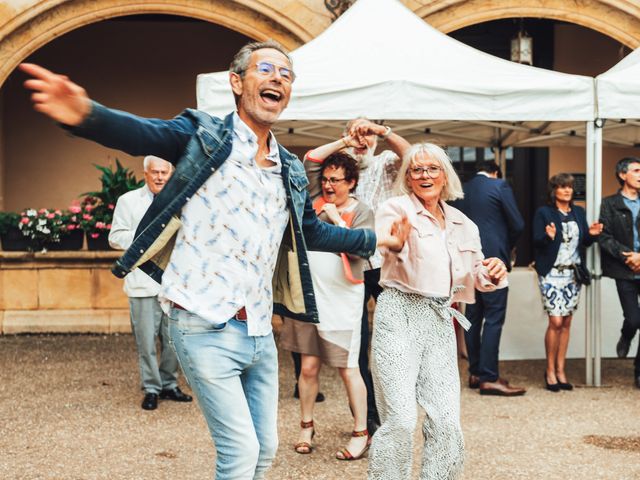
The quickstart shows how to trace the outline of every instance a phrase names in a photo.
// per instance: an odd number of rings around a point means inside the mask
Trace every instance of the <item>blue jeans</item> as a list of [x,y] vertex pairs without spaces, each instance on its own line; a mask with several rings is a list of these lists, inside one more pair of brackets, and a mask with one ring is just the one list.
[[278,444],[277,432],[278,370],[277,352],[273,336],[253,337],[248,336],[246,323],[232,319],[220,325],[215,325],[190,312],[173,308],[170,313],[170,335],[183,371],[196,397],[206,420],[217,452],[216,467],[216,480],[262,479],[274,459]]

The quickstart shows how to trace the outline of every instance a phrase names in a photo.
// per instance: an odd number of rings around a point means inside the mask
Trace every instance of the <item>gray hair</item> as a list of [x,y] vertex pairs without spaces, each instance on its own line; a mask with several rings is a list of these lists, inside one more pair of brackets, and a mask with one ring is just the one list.
[[281,44],[274,40],[270,39],[263,42],[252,42],[245,45],[236,53],[229,67],[229,71],[237,74],[243,77],[250,65],[249,66],[250,57],[255,51],[263,49],[274,49],[280,52],[286,57],[292,68],[293,68],[293,62],[288,52]]
[[461,182],[455,170],[447,153],[440,147],[431,143],[419,143],[411,146],[404,155],[400,169],[399,167],[395,188],[401,194],[410,194],[412,191],[407,182],[407,171],[419,155],[423,155],[437,162],[442,169],[446,179],[446,182],[441,194],[441,200],[446,201],[450,201],[464,198],[464,194]]
[[616,178],[620,185],[624,185],[624,182],[620,176],[620,174],[627,174],[630,164],[636,163],[640,164],[640,158],[636,157],[624,157],[617,162],[615,170]]
[[151,163],[159,161],[160,162],[169,164],[170,171],[173,171],[173,164],[159,157],[151,155],[149,155],[144,157],[143,164],[143,169],[145,172],[149,170],[148,169]]

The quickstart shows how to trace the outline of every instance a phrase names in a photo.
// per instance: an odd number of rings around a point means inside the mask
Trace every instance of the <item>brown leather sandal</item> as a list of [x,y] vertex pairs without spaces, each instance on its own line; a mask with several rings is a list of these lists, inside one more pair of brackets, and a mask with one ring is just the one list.
[[[311,443],[307,442],[299,442],[294,445],[294,449],[296,453],[303,454],[308,454],[312,453],[314,447]],[[312,440],[315,435],[315,431],[314,424],[313,420],[307,422],[303,421],[300,422],[300,427],[303,429],[313,428],[311,436]]]
[[364,457],[370,446],[370,439],[369,434],[367,429],[359,431],[353,431],[351,435],[353,437],[367,437],[367,441],[363,449],[358,454],[354,456],[346,447],[339,450],[336,454],[336,459],[341,460],[347,461],[351,461],[358,460]]

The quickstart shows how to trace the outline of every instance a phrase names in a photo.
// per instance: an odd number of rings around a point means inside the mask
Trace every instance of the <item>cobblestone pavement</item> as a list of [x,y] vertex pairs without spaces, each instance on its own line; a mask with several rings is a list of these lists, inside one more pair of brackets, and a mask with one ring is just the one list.
[[[204,422],[196,405],[161,402],[157,411],[147,412],[140,409],[142,395],[137,388],[138,374],[132,336],[68,335],[44,336],[0,336],[0,479],[169,479],[196,480],[213,478],[214,451]],[[528,387],[527,396],[517,398],[482,397],[462,384],[462,419],[466,445],[465,480],[512,479],[640,480],[640,391],[632,386],[632,361],[612,359],[603,363],[603,388],[577,388],[572,392],[551,393],[542,389],[543,361],[503,362],[501,372],[515,384]],[[322,389],[328,400],[317,407],[316,450],[310,455],[298,455],[293,451],[299,415],[297,401],[292,398],[293,376],[289,354],[281,352],[279,427],[281,446],[268,479],[365,479],[367,461],[339,462],[333,458],[334,451],[347,441],[350,429],[350,415],[343,387],[334,369],[326,368],[322,374]],[[569,361],[570,379],[579,384],[584,377],[584,361]],[[416,452],[420,452],[420,429],[416,429]]]

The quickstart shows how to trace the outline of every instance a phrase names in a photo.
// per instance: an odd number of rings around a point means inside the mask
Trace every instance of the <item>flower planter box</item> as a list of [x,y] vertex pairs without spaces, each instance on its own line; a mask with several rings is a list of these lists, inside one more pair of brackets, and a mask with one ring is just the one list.
[[79,229],[71,231],[66,235],[61,238],[59,242],[53,242],[46,245],[46,249],[50,251],[74,251],[82,249],[84,241],[84,232]]
[[5,251],[27,251],[32,250],[29,238],[25,237],[22,233],[21,230],[16,227],[12,227],[4,234],[0,237],[2,244],[2,249]]
[[87,242],[87,246],[88,250],[115,250],[110,247],[108,240],[108,231],[98,233],[96,237],[95,237],[90,234],[86,234]]

